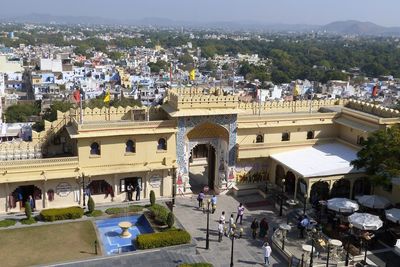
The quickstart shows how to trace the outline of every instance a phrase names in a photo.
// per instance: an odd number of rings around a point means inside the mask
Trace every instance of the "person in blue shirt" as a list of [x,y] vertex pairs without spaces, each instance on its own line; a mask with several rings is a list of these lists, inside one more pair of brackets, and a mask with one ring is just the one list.
[[212,210],[212,214],[214,214],[215,210],[216,210],[217,198],[214,194],[211,199]]

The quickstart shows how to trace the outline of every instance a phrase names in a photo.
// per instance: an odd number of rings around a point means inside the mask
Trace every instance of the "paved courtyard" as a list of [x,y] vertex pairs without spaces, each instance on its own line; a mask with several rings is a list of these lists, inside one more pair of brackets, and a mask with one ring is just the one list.
[[[206,214],[197,208],[197,201],[196,196],[177,197],[176,202],[176,206],[174,212],[176,216],[186,229],[190,232],[197,243],[197,250],[204,259],[218,267],[222,267],[229,266],[230,262],[231,246],[231,241],[226,236],[219,244],[217,235],[218,220],[222,211],[225,211],[227,220],[232,213],[236,219],[236,211],[240,201],[244,202],[253,201],[258,198],[262,199],[260,195],[249,194],[238,198],[222,195],[218,197],[216,213],[210,215],[210,250],[205,250],[206,240]],[[257,208],[252,207],[251,210],[246,209],[243,220],[243,225],[238,224],[238,227],[243,227],[244,233],[242,238],[234,241],[234,266],[263,266],[263,254],[262,247],[263,241],[259,239],[253,240],[251,236],[250,224],[255,217],[260,221],[262,217],[266,217],[270,226],[269,234],[271,235],[273,227],[284,221],[274,215],[271,204],[268,206],[261,206]],[[287,264],[273,251],[270,266],[287,266]]]

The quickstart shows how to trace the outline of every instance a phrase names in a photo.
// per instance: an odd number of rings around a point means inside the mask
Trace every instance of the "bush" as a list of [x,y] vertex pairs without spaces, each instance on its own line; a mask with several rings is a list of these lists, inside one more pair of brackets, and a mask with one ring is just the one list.
[[89,211],[84,214],[88,217],[98,217],[102,215],[104,213],[100,210],[94,210],[93,212],[89,212]]
[[153,190],[151,190],[150,193],[150,202],[151,206],[154,206],[155,205],[156,197],[155,199],[155,194]]
[[1,220],[0,223],[0,227],[5,227],[14,226],[16,223],[16,221],[11,219],[4,219],[6,220]]
[[128,209],[124,208],[118,207],[109,208],[105,210],[105,213],[110,215],[119,214],[123,214],[127,212],[139,212],[143,210],[143,207],[141,206],[131,205],[133,206],[129,206]]
[[32,209],[29,201],[28,200],[25,204],[25,214],[28,220],[31,219],[32,213]]
[[163,247],[176,245],[185,244],[190,242],[191,238],[190,234],[186,231],[182,230],[176,230],[174,231],[160,232],[156,233],[144,234],[139,235],[136,240],[137,247],[140,249],[147,249]]
[[28,218],[30,219],[26,218],[28,219],[22,219],[20,222],[20,223],[25,225],[29,225],[33,224],[37,222],[33,217]]
[[187,263],[183,263],[183,264],[178,265],[178,267],[213,267],[213,265],[208,263],[190,263],[192,264]]
[[43,220],[46,221],[54,221],[58,220],[75,219],[80,218],[83,216],[84,212],[82,208],[80,207],[70,207],[66,208],[50,209],[42,210],[40,214]]
[[95,209],[95,203],[92,197],[90,196],[88,200],[88,203],[87,204],[89,213],[93,213],[93,212]]
[[167,221],[166,222],[168,226],[168,228],[171,228],[174,224],[174,214],[171,212],[169,212],[167,217]]
[[153,206],[149,207],[150,212],[157,222],[163,225],[167,224],[168,215],[169,213],[169,209],[163,206],[158,204],[154,204]]

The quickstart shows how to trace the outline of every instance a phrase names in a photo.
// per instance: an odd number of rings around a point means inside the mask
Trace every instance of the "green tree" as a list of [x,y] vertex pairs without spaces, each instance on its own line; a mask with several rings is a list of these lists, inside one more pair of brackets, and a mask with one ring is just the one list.
[[123,55],[123,53],[115,51],[110,51],[112,52],[107,52],[108,55],[110,59],[114,60],[115,61],[121,59]]
[[150,202],[151,206],[154,206],[156,200],[155,195],[155,193],[152,189],[150,192]]
[[45,113],[43,117],[44,119],[49,121],[53,121],[57,119],[57,111],[64,112],[66,112],[73,108],[73,104],[68,101],[53,101],[50,107]]
[[169,212],[167,218],[167,222],[168,228],[172,228],[175,222],[174,214],[171,212]]
[[179,57],[179,61],[185,65],[193,63],[193,59],[192,56],[187,53],[183,54],[183,55]]
[[92,213],[95,209],[95,203],[92,197],[90,195],[88,201],[88,203],[87,204],[89,213]]
[[351,164],[358,169],[364,168],[366,172],[370,177],[373,186],[384,185],[388,185],[391,183],[390,178],[400,176],[400,126],[394,126],[387,129],[383,129],[372,133],[364,143],[362,149],[357,154],[357,159],[352,161]]
[[8,107],[5,113],[6,122],[10,123],[21,122],[28,122],[30,117],[33,116],[38,116],[40,112],[40,107],[37,103],[33,104],[29,103],[19,103],[15,105],[13,105]]

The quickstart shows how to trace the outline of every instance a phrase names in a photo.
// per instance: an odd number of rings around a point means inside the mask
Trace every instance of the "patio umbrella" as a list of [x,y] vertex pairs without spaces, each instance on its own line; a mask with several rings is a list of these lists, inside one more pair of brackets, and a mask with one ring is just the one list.
[[363,230],[377,230],[383,226],[383,223],[379,216],[374,215],[367,213],[354,213],[348,217],[349,223],[350,223],[355,227],[358,229]]
[[386,198],[381,196],[373,195],[365,195],[358,198],[358,202],[362,205],[373,209],[382,209],[386,208],[391,205],[391,202]]
[[400,223],[400,209],[394,208],[390,209],[385,211],[386,219],[395,223]]
[[354,201],[350,200],[346,198],[332,198],[327,201],[327,208],[338,212],[344,212],[344,213],[357,211],[359,209],[359,205]]

